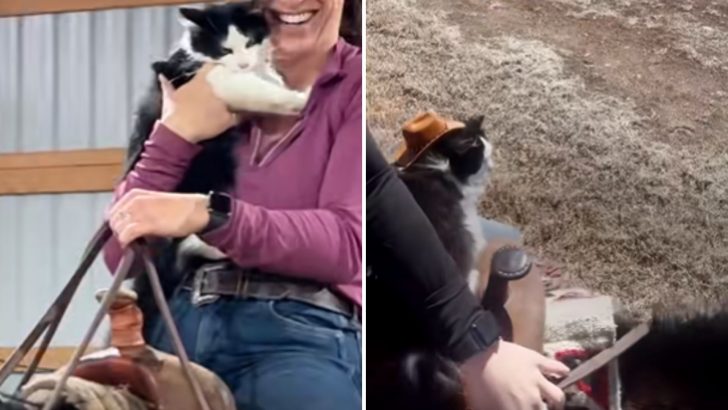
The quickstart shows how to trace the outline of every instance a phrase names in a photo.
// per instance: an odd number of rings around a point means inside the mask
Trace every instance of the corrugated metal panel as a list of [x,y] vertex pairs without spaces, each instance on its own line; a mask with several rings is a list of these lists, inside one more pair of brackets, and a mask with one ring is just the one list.
[[22,374],[11,374],[5,384],[1,386],[3,392],[13,392],[20,382],[21,378],[22,378]]
[[18,62],[20,69],[20,118],[21,122],[20,147],[21,151],[54,149],[55,129],[54,119],[57,113],[54,93],[56,65],[56,52],[54,31],[56,19],[50,16],[33,16],[22,19],[20,27],[20,58]]
[[[154,7],[139,9],[73,13],[0,19],[0,152],[21,152],[49,150],[118,147],[125,146],[132,120],[133,108],[153,79],[149,63],[164,56],[181,32],[175,7]],[[110,200],[110,194],[66,194],[60,195],[0,196],[0,338],[0,346],[14,346],[27,333],[70,277],[86,244],[102,219],[103,212]],[[78,343],[98,306],[93,296],[95,291],[110,284],[110,276],[100,257],[79,292],[54,340],[54,345],[73,345]]]
[[[0,291],[0,346],[15,346],[39,319],[69,279],[79,262],[82,251],[101,221],[104,209],[110,200],[110,194],[66,194],[60,195],[9,196],[0,197],[0,275],[2,285]],[[98,305],[93,295],[96,290],[110,285],[111,277],[100,256],[82,285],[54,339],[54,345],[73,345],[79,342]]]
[[177,20],[177,7],[153,7],[145,8],[7,18],[0,19],[0,121],[3,127],[0,143],[0,152],[34,151],[57,149],[100,148],[123,146],[128,137],[135,105],[154,79],[150,67],[152,61],[166,56],[174,41],[180,36],[182,29]]
[[93,71],[91,17],[90,13],[74,13],[57,16],[57,24],[59,37],[58,46],[57,92],[59,96],[73,96],[74,103],[70,104],[59,104],[56,113],[58,120],[58,140],[62,142],[63,147],[69,149],[79,149],[92,146],[92,109],[92,85],[91,80]]
[[2,127],[2,134],[0,134],[0,152],[11,152],[19,150],[20,128],[20,73],[20,68],[18,64],[20,60],[20,18],[15,18],[0,19],[0,52],[2,56],[0,60],[0,123]]

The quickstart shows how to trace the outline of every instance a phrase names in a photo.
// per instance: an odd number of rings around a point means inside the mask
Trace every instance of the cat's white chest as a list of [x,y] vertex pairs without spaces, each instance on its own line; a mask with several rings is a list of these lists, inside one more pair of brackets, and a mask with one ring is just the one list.
[[185,259],[193,256],[202,257],[211,260],[218,260],[227,259],[227,255],[215,247],[211,246],[206,243],[196,235],[190,235],[180,242],[177,252],[177,257],[178,265],[181,265]]
[[464,226],[471,236],[473,240],[472,257],[472,268],[468,275],[467,279],[470,290],[475,294],[480,282],[480,273],[478,270],[477,262],[481,252],[485,249],[487,242],[482,228],[481,219],[478,212],[478,204],[485,190],[485,184],[476,182],[463,186],[462,191],[464,197],[461,202],[461,207],[464,214]]
[[480,282],[480,272],[478,271],[477,260],[479,256],[486,246],[486,241],[481,224],[479,215],[477,209],[477,202],[464,199],[462,203],[464,214],[464,226],[471,235],[473,239],[473,253],[472,268],[468,275],[468,285],[471,291],[475,293]]

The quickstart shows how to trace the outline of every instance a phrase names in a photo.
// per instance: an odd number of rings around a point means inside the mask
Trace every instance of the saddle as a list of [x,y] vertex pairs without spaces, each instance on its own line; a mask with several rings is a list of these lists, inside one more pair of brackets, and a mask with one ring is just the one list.
[[477,265],[480,276],[476,293],[483,307],[495,314],[499,322],[504,339],[539,352],[543,350],[545,326],[545,311],[546,305],[545,288],[541,279],[543,274],[541,265],[531,263],[531,259],[524,249],[516,242],[503,239],[489,240],[487,246],[480,254]]
[[[480,255],[478,267],[481,275],[476,294],[480,299],[483,307],[494,312],[499,321],[504,339],[539,352],[543,352],[546,308],[545,287],[541,279],[544,273],[542,264],[533,264],[524,250],[515,242],[503,240],[495,240],[490,242]],[[559,381],[557,385],[569,395],[574,393],[573,385],[578,381],[590,375],[617,357],[636,343],[649,332],[648,324],[640,324],[622,337],[613,345],[573,369],[567,377]],[[601,410],[600,406],[589,398],[580,396],[581,403],[567,403],[566,410]]]
[[[141,337],[141,328],[142,322],[138,308],[135,309],[136,294],[129,290],[121,289],[112,301],[108,314],[111,324],[111,348],[82,358],[76,368],[70,375],[89,381],[109,386],[125,386],[131,393],[149,403],[151,407],[159,407],[161,403],[159,385],[150,364],[154,358]],[[96,294],[97,299],[101,300],[105,290]],[[62,367],[60,371],[65,371],[66,367]]]
[[[137,297],[135,292],[121,288],[117,294],[113,295],[108,314],[111,326],[111,347],[81,358],[77,367],[71,372],[71,376],[102,385],[114,388],[122,388],[145,402],[148,409],[175,409],[194,410],[198,409],[193,392],[189,389],[178,358],[150,347],[145,342],[142,335],[143,318],[140,310],[136,304]],[[232,394],[222,380],[213,373],[203,367],[191,362],[190,366],[193,374],[199,382],[206,400],[212,409],[235,410],[234,400]],[[103,289],[95,295],[100,302],[108,291]],[[55,372],[61,374],[67,370],[67,365]]]
[[[0,385],[7,379],[36,342],[43,336],[36,353],[11,399],[21,403],[31,402],[36,407],[48,410],[57,408],[63,402],[67,408],[77,408],[81,410],[134,410],[141,409],[208,410],[236,410],[232,394],[223,381],[210,371],[188,359],[164,296],[156,269],[143,240],[139,240],[126,249],[109,289],[96,293],[101,305],[69,363],[50,374],[34,375],[80,283],[112,233],[108,223],[103,223],[87,247],[76,271],[36,325],[0,368]],[[149,277],[154,297],[172,341],[176,356],[154,349],[146,344],[141,333],[143,317],[136,303],[137,295],[121,286],[137,256],[144,264],[146,273]],[[111,323],[111,347],[91,354],[84,355],[99,325],[107,313]]]

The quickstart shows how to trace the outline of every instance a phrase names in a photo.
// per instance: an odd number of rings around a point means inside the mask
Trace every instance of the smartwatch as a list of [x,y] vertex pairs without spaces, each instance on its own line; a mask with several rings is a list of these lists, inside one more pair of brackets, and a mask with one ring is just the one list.
[[209,222],[199,234],[204,234],[212,231],[224,225],[229,220],[232,209],[232,198],[228,195],[221,192],[211,191],[208,195],[208,206]]

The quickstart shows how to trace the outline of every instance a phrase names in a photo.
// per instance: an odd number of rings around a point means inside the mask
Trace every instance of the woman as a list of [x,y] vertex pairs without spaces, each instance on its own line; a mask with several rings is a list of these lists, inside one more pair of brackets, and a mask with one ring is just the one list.
[[[562,408],[565,394],[545,376],[565,376],[570,370],[560,362],[546,358],[533,351],[502,340],[495,316],[482,309],[439,240],[435,231],[403,183],[383,157],[367,128],[366,152],[367,260],[374,274],[368,276],[368,362],[379,361],[401,348],[396,341],[421,332],[446,356],[459,364],[459,376],[465,387],[465,399],[469,408],[476,410],[509,410],[542,409],[547,402],[552,408]],[[374,390],[380,397],[368,396],[369,403],[374,402],[380,408],[415,409],[458,408],[464,404],[453,398],[458,392],[437,390],[425,380],[419,380],[433,395],[428,402],[417,401],[418,397],[404,397],[405,403],[394,403],[390,370],[385,368],[381,375],[369,369],[369,391]],[[514,235],[510,227],[493,223],[483,223],[487,235]],[[419,319],[417,324],[401,322],[403,310]],[[416,371],[408,367],[410,380]],[[450,377],[454,375],[446,369],[439,369]],[[433,397],[443,401],[434,404]],[[443,387],[441,378],[437,385]]]
[[[340,0],[273,0],[265,3],[265,14],[271,26],[276,65],[290,87],[301,89],[312,87],[310,101],[300,118],[275,116],[252,117],[239,127],[244,134],[239,149],[239,171],[234,192],[203,195],[171,193],[199,148],[198,143],[238,124],[239,120],[212,93],[204,78],[207,66],[191,81],[175,91],[163,80],[165,98],[162,118],[150,137],[142,157],[117,190],[108,216],[116,239],[104,251],[109,269],[118,265],[122,248],[139,237],[184,237],[194,233],[235,261],[235,268],[194,274],[207,280],[204,299],[189,289],[204,290],[193,280],[169,302],[189,357],[221,376],[234,392],[238,409],[359,409],[361,405],[361,177],[361,50],[340,37],[340,32],[358,36],[360,2]],[[171,352],[172,348],[161,324],[151,344]],[[302,24],[284,24],[284,15],[310,15]]]

